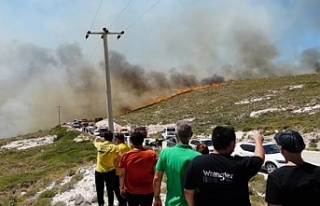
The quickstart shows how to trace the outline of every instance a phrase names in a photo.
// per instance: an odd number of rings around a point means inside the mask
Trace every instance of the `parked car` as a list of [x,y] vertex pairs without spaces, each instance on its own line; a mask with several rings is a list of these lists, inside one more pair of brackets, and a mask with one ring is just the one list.
[[93,135],[98,136],[99,136],[103,137],[105,133],[107,133],[109,131],[108,127],[104,127],[102,128],[98,128],[93,131]]
[[166,145],[168,147],[174,147],[177,143],[176,137],[172,137],[167,140],[165,141],[167,142]]
[[72,122],[71,126],[74,128],[79,128],[77,129],[81,128],[81,123],[79,121],[75,121],[73,122]]
[[174,127],[165,127],[161,135],[163,139],[165,139],[174,138],[175,136],[176,128]]
[[96,127],[92,126],[89,125],[85,127],[85,132],[89,133],[93,135],[94,133],[95,128]]
[[118,133],[122,133],[123,134],[125,138],[125,142],[127,142],[130,137],[130,133],[127,127],[120,127],[118,131]]
[[[269,174],[275,170],[283,166],[287,163],[286,161],[280,152],[279,146],[276,144],[272,142],[263,142],[263,146],[265,151],[265,160],[262,166],[262,169],[267,171],[266,172]],[[255,144],[254,142],[240,142],[238,143],[237,142],[234,152],[231,154],[235,156],[237,155],[243,157],[248,156],[254,156]]]
[[192,139],[191,139],[189,143],[191,147],[195,150],[197,145],[201,143],[207,145],[208,149],[209,149],[209,153],[213,152],[214,150],[212,142],[212,139],[210,138],[206,138],[202,137],[204,138]]

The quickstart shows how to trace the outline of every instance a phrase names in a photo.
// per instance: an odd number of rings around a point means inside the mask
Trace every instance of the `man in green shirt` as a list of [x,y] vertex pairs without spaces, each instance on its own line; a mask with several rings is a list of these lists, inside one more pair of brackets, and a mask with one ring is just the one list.
[[193,150],[189,143],[190,139],[193,134],[191,125],[186,121],[182,120],[177,122],[177,126],[176,135],[178,142],[174,147],[168,148],[161,151],[158,161],[156,165],[156,171],[154,179],[154,201],[153,206],[162,206],[160,195],[162,178],[165,172],[167,179],[167,183],[166,187],[167,189],[165,206],[186,206],[188,205],[184,195],[183,180],[187,166],[195,157],[201,155],[199,152]]

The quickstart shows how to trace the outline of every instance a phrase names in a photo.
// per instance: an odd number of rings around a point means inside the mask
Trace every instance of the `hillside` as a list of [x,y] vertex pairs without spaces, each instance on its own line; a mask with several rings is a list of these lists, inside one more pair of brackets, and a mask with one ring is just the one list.
[[[299,130],[305,133],[314,132],[319,138],[320,124],[320,74],[311,74],[287,77],[277,77],[265,79],[244,80],[224,83],[219,85],[191,91],[142,108],[121,116],[116,116],[115,121],[121,125],[148,125],[157,124],[161,125],[174,123],[180,119],[191,119],[195,134],[204,134],[209,135],[213,126],[219,124],[231,124],[239,131],[249,131],[255,129],[263,129],[265,133],[272,134],[278,129],[289,128]],[[41,131],[12,138],[0,140],[0,147],[14,140],[29,139],[55,134],[56,138],[53,143],[24,150],[0,150],[0,206],[15,205],[50,205],[51,198],[56,194],[72,188],[74,183],[83,177],[77,173],[78,168],[88,165],[92,166],[95,162],[96,153],[90,141],[85,141],[76,143],[72,140],[82,133],[63,127],[58,126],[49,131]],[[71,177],[71,182],[60,185],[66,175]],[[53,182],[57,183],[45,192],[39,194]],[[254,198],[258,203],[261,199]],[[263,191],[263,187],[256,190]]]
[[319,129],[320,121],[320,74],[310,74],[306,75],[277,77],[262,79],[245,80],[228,82],[222,84],[204,88],[179,95],[125,115],[120,116],[115,118],[117,123],[124,125],[129,124],[145,125],[154,124],[166,124],[175,122],[180,119],[191,119],[196,133],[210,134],[212,126],[219,124],[229,124],[234,125],[237,130],[247,131],[260,128],[271,132],[276,129],[291,128],[307,132]]

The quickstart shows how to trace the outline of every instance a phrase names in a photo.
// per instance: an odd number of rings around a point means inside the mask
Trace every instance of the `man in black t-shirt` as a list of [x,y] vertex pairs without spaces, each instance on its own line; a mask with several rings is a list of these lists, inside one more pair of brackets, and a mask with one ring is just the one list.
[[288,162],[287,165],[280,168],[269,174],[267,181],[266,194],[266,201],[269,206],[320,206],[320,167],[314,165],[303,161],[301,154],[305,148],[305,144],[303,138],[298,132],[291,130],[277,133],[274,138],[279,146],[282,154]]
[[236,142],[236,137],[234,128],[230,126],[217,126],[212,133],[212,140],[214,148],[214,152],[210,154],[196,157],[189,165],[187,169],[184,181],[184,188],[187,201],[189,206],[210,206],[214,205],[223,206],[234,206],[236,205],[247,206],[251,205],[249,197],[248,181],[259,171],[264,161],[265,156],[262,144],[263,140],[263,136],[259,133],[256,134],[254,138],[255,142],[255,149],[254,156],[250,157],[233,157],[231,155],[234,150]]

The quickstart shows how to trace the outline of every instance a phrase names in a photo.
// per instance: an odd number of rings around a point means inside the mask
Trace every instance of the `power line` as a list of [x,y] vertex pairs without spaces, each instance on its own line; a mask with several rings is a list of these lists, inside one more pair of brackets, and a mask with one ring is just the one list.
[[120,16],[125,10],[132,1],[133,0],[130,0],[125,6],[116,18],[112,23],[110,26],[110,29],[112,27],[114,23],[118,20]]
[[89,30],[91,30],[93,26],[95,20],[100,9],[103,2],[103,0],[101,0],[97,10],[95,14],[94,18],[92,22]]
[[[160,3],[161,0],[159,0],[154,3],[141,15],[130,24],[129,25],[125,30],[126,31],[139,21],[141,19],[149,12],[159,3]],[[133,0],[130,0],[124,7],[112,23],[110,27],[111,28],[123,13],[125,11],[132,1]],[[93,51],[91,57],[95,53],[97,48],[98,48],[99,43],[98,41]],[[96,14],[97,14],[99,10],[103,0],[101,0],[98,10]],[[114,46],[114,41],[112,45],[110,45],[111,50]]]
[[[140,16],[131,23],[125,30],[126,31],[141,19],[156,6],[161,0],[159,0],[156,2],[151,6]],[[113,43],[109,46],[111,50],[115,45],[117,43],[114,41],[115,42],[111,42]],[[123,12],[125,9],[129,4],[130,3],[131,3],[132,0],[130,0],[130,2],[127,3],[127,4],[119,15],[119,17],[122,12],[123,14]]]
[[[118,20],[121,15],[126,9],[132,1],[133,0],[130,0],[124,7],[115,19],[110,26],[110,29],[114,24],[117,20]],[[99,41],[98,41],[91,54],[90,58],[94,55],[96,51],[99,44]],[[99,8],[99,10],[102,2],[102,1],[101,2]],[[90,29],[91,31],[91,28]]]
[[[99,5],[97,9],[93,19],[91,23],[89,31],[90,30],[91,30],[93,26],[98,13],[99,13],[101,6],[103,2],[103,0],[101,0]],[[82,51],[87,39],[84,39],[83,43],[80,50],[80,55],[82,52]]]
[[[73,64],[72,69],[74,69],[77,65],[80,59],[80,57],[82,53],[84,47],[87,40],[88,39],[84,39],[82,45],[78,54]],[[92,28],[98,13],[99,13],[99,11],[103,2],[103,0],[100,0],[99,6],[98,7],[96,11],[93,19],[90,26],[90,31],[91,29]],[[60,107],[59,108],[60,110]]]
[[156,2],[150,7],[149,8],[148,10],[135,20],[132,22],[134,23],[132,23],[128,26],[127,27],[125,30],[126,31],[130,28],[142,18],[152,9],[162,0],[159,0]]

